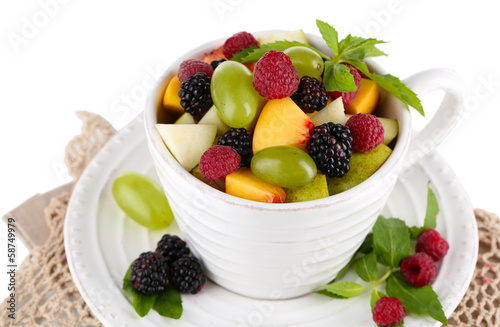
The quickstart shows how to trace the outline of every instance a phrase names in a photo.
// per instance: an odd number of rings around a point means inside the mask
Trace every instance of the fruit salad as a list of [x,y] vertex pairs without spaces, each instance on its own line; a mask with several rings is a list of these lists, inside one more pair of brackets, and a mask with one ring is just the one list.
[[360,184],[380,168],[391,154],[399,131],[397,120],[379,116],[381,87],[423,114],[419,99],[399,79],[391,75],[379,75],[371,71],[362,59],[385,54],[375,46],[384,41],[348,36],[339,42],[336,30],[331,26],[318,20],[316,24],[332,53],[327,55],[310,45],[302,30],[270,34],[257,38],[249,32],[240,32],[231,36],[219,47],[199,58],[189,58],[181,63],[175,76],[171,76],[164,94],[162,108],[169,120],[159,121],[156,127],[167,148],[180,165],[197,178],[227,194],[254,201],[276,203],[309,201],[335,195]]

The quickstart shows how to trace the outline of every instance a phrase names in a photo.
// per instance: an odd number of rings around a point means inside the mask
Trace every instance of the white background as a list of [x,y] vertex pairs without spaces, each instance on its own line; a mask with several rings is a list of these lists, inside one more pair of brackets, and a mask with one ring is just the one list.
[[[100,114],[118,129],[141,113],[146,93],[150,88],[148,82],[186,51],[208,40],[229,36],[242,30],[251,31],[275,29],[294,30],[302,28],[305,32],[318,34],[314,19],[319,18],[333,25],[342,37],[349,34],[379,38],[391,42],[379,47],[390,55],[375,60],[389,72],[403,79],[417,72],[434,67],[449,67],[461,75],[465,84],[465,111],[462,121],[439,147],[439,151],[455,172],[467,191],[474,207],[500,213],[498,159],[498,142],[500,118],[500,94],[499,42],[500,22],[494,1],[477,0],[472,3],[447,0],[394,1],[386,0],[354,1],[303,1],[299,2],[259,0],[138,1],[120,0],[96,1],[54,0],[4,1],[0,4],[0,131],[1,152],[0,165],[0,215],[4,214],[35,193],[44,192],[71,180],[64,165],[64,147],[80,131],[81,123],[74,113],[80,109]],[[0,223],[0,299],[8,295],[4,270],[6,266],[6,227]],[[430,96],[423,101],[429,116],[439,96]],[[18,262],[26,256],[27,250],[18,242]],[[425,120],[417,119],[417,125],[425,124]]]

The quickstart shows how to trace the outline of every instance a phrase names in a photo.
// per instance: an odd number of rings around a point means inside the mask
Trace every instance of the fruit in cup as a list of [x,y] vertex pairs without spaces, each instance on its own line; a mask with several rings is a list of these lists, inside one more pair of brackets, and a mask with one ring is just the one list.
[[258,38],[258,41],[260,45],[271,43],[278,41],[284,41],[282,40],[291,41],[296,41],[305,44],[309,44],[307,40],[307,38],[304,32],[300,28],[300,30],[280,32],[274,33]]
[[230,129],[230,127],[223,122],[219,116],[217,108],[213,105],[208,111],[200,120],[198,124],[212,125],[216,125],[217,127],[217,135],[222,135]]
[[240,169],[226,176],[226,193],[238,197],[259,202],[276,203],[282,203],[285,201],[286,195],[282,187],[268,183],[256,177],[252,172],[250,168],[240,168]]
[[198,164],[203,153],[213,145],[217,130],[217,125],[181,124],[157,124],[156,127],[165,144],[174,157],[185,170],[190,171]]
[[214,72],[211,83],[211,87],[212,99],[222,121],[230,127],[238,128],[245,127],[253,122],[264,103],[264,99],[257,93],[252,84],[253,76],[249,69],[242,64],[234,61],[226,61],[219,65]]
[[321,110],[311,117],[311,121],[317,126],[326,123],[331,122],[339,124],[345,124],[347,117],[344,111],[344,107],[342,102],[342,98],[337,98],[326,106]]
[[268,147],[255,153],[251,161],[251,169],[254,175],[262,180],[272,184],[288,188],[294,188],[306,185],[313,180],[317,173],[317,169],[313,160],[306,152],[291,146],[276,146],[274,147]]
[[310,118],[299,108],[292,99],[288,97],[282,99],[270,100],[266,103],[260,115],[255,128],[253,136],[253,152],[256,153],[261,150],[268,147],[282,145],[290,145],[305,151],[314,125]]
[[284,188],[286,195],[286,202],[289,203],[308,201],[324,198],[329,196],[327,181],[326,176],[322,174],[317,174],[315,178],[310,182],[304,186],[290,189]]
[[175,122],[175,124],[195,124],[195,120],[193,116],[189,113],[186,112],[180,116]]
[[[399,125],[397,120],[395,119],[386,118],[382,117],[377,117],[377,118],[381,123],[384,129],[384,139],[383,144],[387,145],[393,141],[395,139],[399,132]],[[349,114],[345,114],[345,119],[348,120],[353,115]],[[314,119],[313,119],[316,115],[311,118],[314,122]]]
[[164,109],[174,114],[174,116],[180,116],[185,112],[183,107],[181,106],[180,101],[181,100],[178,94],[181,87],[181,83],[179,79],[176,74],[170,81],[165,92],[163,99],[163,105]]
[[362,78],[358,93],[355,99],[345,107],[345,112],[349,114],[366,113],[370,114],[374,112],[378,104],[380,96],[380,88],[377,82],[368,79]]
[[296,47],[291,47],[283,51],[283,52],[289,56],[300,77],[307,76],[318,79],[320,79],[322,75],[324,67],[324,62],[320,55],[316,52],[308,48],[301,46],[294,46]]

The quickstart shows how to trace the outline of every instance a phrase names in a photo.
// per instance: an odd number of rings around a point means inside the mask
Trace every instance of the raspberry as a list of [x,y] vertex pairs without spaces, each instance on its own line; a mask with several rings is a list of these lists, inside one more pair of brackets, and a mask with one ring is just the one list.
[[130,280],[134,288],[141,293],[147,295],[163,291],[168,284],[168,267],[166,259],[162,257],[159,253],[150,251],[142,253],[135,261],[131,267],[131,276]]
[[334,100],[335,99],[339,97],[342,97],[343,105],[346,106],[352,102],[355,98],[358,93],[361,81],[361,76],[358,70],[352,66],[348,65],[351,74],[353,75],[356,86],[356,91],[348,92],[343,93],[338,91],[330,92],[330,96],[331,94]]
[[321,172],[328,177],[343,177],[350,169],[349,164],[352,153],[351,148],[352,137],[348,127],[330,122],[315,127],[312,132],[312,134],[307,146],[309,154],[312,158]]
[[350,130],[353,138],[352,147],[352,151],[357,152],[368,152],[384,142],[384,128],[381,122],[375,115],[359,113],[349,118],[346,124]]
[[432,284],[437,276],[437,268],[435,263],[433,259],[429,255],[424,252],[419,252],[404,259],[400,263],[400,270],[403,277],[406,282],[411,285],[416,287],[420,287]]
[[390,327],[395,326],[401,323],[405,316],[405,310],[403,305],[399,299],[395,297],[381,297],[376,303],[373,309],[372,315],[375,323],[382,327]]
[[243,31],[235,34],[226,40],[223,46],[222,50],[223,54],[226,58],[231,59],[233,55],[248,47],[253,46],[258,46],[258,42],[253,35],[247,32]]
[[214,71],[221,63],[226,61],[226,59],[222,58],[223,59],[213,60],[210,64]]
[[189,76],[194,75],[199,72],[204,73],[209,77],[211,77],[213,73],[213,69],[211,65],[207,63],[202,60],[196,59],[189,59],[184,61],[180,64],[179,69],[177,74],[179,79],[181,83],[187,80]]
[[252,146],[253,140],[245,128],[232,128],[220,137],[217,144],[220,145],[230,146],[234,149],[240,154],[242,163],[245,167],[250,167],[250,163],[253,156]]
[[434,261],[438,261],[442,259],[447,253],[449,248],[449,244],[446,240],[442,238],[439,232],[433,229],[428,229],[420,234],[418,237],[416,247],[416,252],[424,252],[431,256]]
[[181,83],[181,88],[178,94],[181,99],[180,103],[184,110],[194,116],[195,118],[200,119],[208,110],[213,104],[212,97],[211,99],[210,83],[211,79],[204,73],[197,73],[194,75],[189,76],[187,80]]
[[241,163],[241,156],[236,150],[228,146],[219,145],[215,145],[206,150],[201,157],[199,165],[199,168],[204,178],[208,181],[212,181],[219,180],[238,169]]
[[253,82],[254,87],[259,93],[259,94],[269,100],[283,98],[291,96],[298,88],[300,80],[297,70],[293,66],[289,56],[282,52],[274,50],[270,50],[261,57],[257,62],[254,68],[253,75],[254,73]]
[[310,113],[314,111],[318,111],[325,107],[329,98],[325,88],[321,81],[314,78],[307,76],[303,76],[300,80],[299,86],[297,90],[291,97],[294,102],[306,113]]
[[170,270],[171,281],[174,286],[182,293],[188,293],[195,294],[199,292],[203,287],[205,283],[205,277],[200,263],[197,258],[193,257],[184,257],[174,262]]
[[158,252],[162,257],[166,259],[167,263],[170,264],[182,257],[189,256],[191,253],[184,240],[180,239],[177,235],[164,234],[162,238],[157,244],[156,252]]

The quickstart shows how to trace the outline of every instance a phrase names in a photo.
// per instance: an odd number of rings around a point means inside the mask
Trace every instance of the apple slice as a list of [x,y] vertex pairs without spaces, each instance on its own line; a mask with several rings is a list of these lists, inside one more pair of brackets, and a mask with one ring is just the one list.
[[259,202],[274,203],[282,203],[285,201],[286,195],[282,187],[265,182],[255,176],[249,168],[241,168],[225,177],[226,186],[226,193],[238,197]]
[[190,113],[186,112],[183,115],[178,118],[175,122],[175,124],[195,124],[195,122],[194,118]]
[[165,92],[163,100],[163,105],[164,109],[170,112],[175,116],[181,116],[185,112],[184,108],[180,104],[181,99],[178,94],[180,90],[181,84],[179,79],[176,74],[170,81]]
[[[377,119],[379,119],[382,124],[384,128],[384,139],[383,144],[387,145],[394,139],[395,139],[399,132],[399,128],[398,121],[395,119],[386,118],[382,117],[377,117]],[[347,121],[352,115],[348,114],[345,115]]]
[[337,194],[347,190],[359,184],[368,178],[380,168],[393,151],[383,143],[369,152],[363,153],[355,152],[350,159],[350,164],[349,162],[350,169],[343,177],[339,178],[335,177],[331,178],[327,178],[329,193],[331,195]]
[[273,100],[268,101],[262,110],[255,128],[253,138],[253,152],[255,153],[265,148],[273,146],[286,145],[293,146],[305,151],[314,125],[310,118],[300,109],[290,97]]
[[307,40],[306,36],[303,30],[301,28],[300,30],[280,32],[271,34],[258,38],[259,45],[261,45],[278,41],[286,40],[287,41],[296,41],[305,44],[309,44]]
[[202,124],[215,125],[217,126],[217,135],[222,135],[230,129],[230,127],[223,122],[220,118],[216,107],[213,105],[201,119],[198,124]]
[[211,147],[216,135],[217,129],[216,125],[181,124],[156,124],[156,128],[168,149],[181,166],[188,171],[190,171],[198,164],[203,153],[210,147]]
[[324,198],[329,196],[329,193],[326,176],[322,174],[317,174],[313,181],[306,185],[301,187],[290,189],[285,188],[284,190],[286,194],[286,201],[284,201],[288,203],[308,201]]
[[326,123],[330,122],[339,123],[344,125],[346,121],[346,117],[345,115],[344,108],[341,96],[332,102],[328,104],[314,115],[311,118],[312,122],[317,126]]

